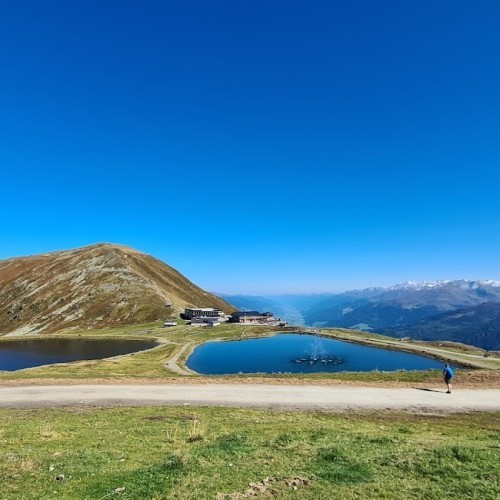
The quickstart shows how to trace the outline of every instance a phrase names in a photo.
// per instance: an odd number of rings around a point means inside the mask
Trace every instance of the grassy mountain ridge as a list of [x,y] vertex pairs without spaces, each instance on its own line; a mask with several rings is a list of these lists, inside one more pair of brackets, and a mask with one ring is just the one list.
[[0,334],[50,333],[67,329],[95,328],[156,321],[177,313],[187,306],[216,307],[230,313],[234,309],[223,300],[203,290],[188,280],[177,271],[160,260],[129,247],[104,243],[71,250],[9,259],[0,261]]

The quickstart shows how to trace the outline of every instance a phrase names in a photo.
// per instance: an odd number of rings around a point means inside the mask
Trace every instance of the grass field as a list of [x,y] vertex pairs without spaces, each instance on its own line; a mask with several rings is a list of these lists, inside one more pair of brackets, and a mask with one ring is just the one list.
[[[362,498],[407,499],[464,498],[495,499],[500,497],[500,414],[417,415],[412,413],[380,412],[330,414],[309,412],[286,412],[220,408],[186,407],[26,409],[0,410],[0,499],[111,499],[197,499],[235,500],[247,498],[354,499]],[[0,383],[122,382],[127,381],[156,382],[176,380],[289,383],[382,385],[442,383],[440,371],[345,373],[306,375],[254,375],[223,377],[180,376],[165,365],[183,352],[176,363],[180,366],[195,346],[208,340],[219,339],[229,340],[271,335],[284,329],[225,325],[215,328],[191,328],[183,324],[169,329],[155,323],[116,329],[65,333],[62,337],[135,338],[157,339],[161,344],[156,349],[104,360],[78,362],[0,373]],[[393,339],[341,330],[322,330],[321,334],[345,340],[433,355],[445,359],[470,363],[481,369],[461,370],[457,386],[500,387],[499,359],[482,359],[478,350],[418,343],[403,343]]]
[[193,499],[241,499],[255,494],[257,498],[346,499],[353,498],[460,498],[495,499],[500,497],[500,416],[496,414],[478,414],[438,416],[390,413],[367,413],[331,414],[204,408],[84,408],[49,410],[0,410],[0,499],[62,498]]

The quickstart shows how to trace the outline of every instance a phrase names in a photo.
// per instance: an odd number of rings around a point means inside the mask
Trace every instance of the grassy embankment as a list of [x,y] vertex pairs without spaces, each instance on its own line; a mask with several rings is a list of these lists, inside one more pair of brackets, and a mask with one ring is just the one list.
[[495,499],[500,497],[500,428],[498,415],[482,414],[435,416],[391,412],[373,413],[326,414],[310,412],[282,412],[212,408],[93,408],[26,410],[0,410],[0,497],[7,499],[38,498],[108,498],[243,499],[250,492],[258,492],[257,497],[317,499],[332,498],[460,498]]
[[[297,331],[296,328],[249,326],[224,324],[214,328],[195,328],[185,325],[180,321],[178,326],[165,328],[159,323],[123,327],[111,329],[71,332],[49,336],[71,338],[101,338],[155,339],[162,343],[159,347],[151,350],[104,360],[85,361],[34,368],[12,372],[0,372],[0,381],[45,380],[143,380],[167,381],[180,375],[165,366],[168,361],[182,352],[177,363],[181,368],[192,350],[197,345],[210,340],[230,340],[272,335],[280,331]],[[348,341],[430,355],[456,363],[483,369],[462,371],[460,377],[462,382],[474,384],[495,384],[500,387],[500,358],[482,358],[482,350],[446,344],[442,347],[422,342],[403,342],[389,337],[337,329],[322,329],[319,334]],[[433,370],[421,372],[399,371],[398,372],[338,373],[310,375],[280,375],[279,379],[285,381],[319,381],[323,383],[336,381],[372,383],[418,383],[435,382],[440,379],[440,372]],[[278,381],[276,375],[239,375],[228,377],[202,377],[206,379],[238,381],[247,378]],[[0,337],[0,342],[7,342],[20,339]]]

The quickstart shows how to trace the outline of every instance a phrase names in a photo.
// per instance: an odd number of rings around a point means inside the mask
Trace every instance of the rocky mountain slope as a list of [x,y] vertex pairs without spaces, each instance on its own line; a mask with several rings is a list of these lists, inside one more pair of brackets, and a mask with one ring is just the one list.
[[73,250],[9,259],[0,261],[0,334],[18,335],[40,333],[50,333],[68,329],[99,328],[160,320],[177,313],[187,306],[215,307],[229,313],[235,309],[221,299],[199,288],[174,269],[158,259],[128,247],[109,244],[98,244]]

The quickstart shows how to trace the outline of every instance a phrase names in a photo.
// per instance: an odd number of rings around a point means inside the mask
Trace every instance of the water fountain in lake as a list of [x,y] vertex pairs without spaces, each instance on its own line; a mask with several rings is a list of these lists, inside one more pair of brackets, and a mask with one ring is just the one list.
[[324,348],[320,344],[320,343],[316,337],[313,342],[311,342],[309,347],[306,352],[305,356],[293,359],[293,363],[302,363],[306,364],[313,365],[319,364],[323,366],[338,365],[342,364],[344,361],[342,358],[331,355],[325,352]]

